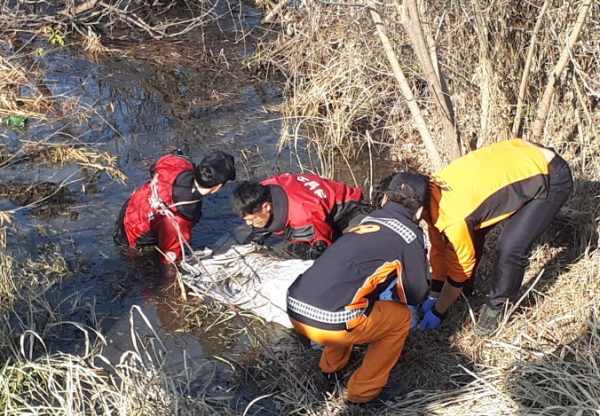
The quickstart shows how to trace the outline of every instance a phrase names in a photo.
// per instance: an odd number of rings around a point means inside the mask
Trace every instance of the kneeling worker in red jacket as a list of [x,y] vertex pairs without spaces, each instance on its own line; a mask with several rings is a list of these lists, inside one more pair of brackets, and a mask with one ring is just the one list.
[[[429,276],[424,234],[418,225],[428,191],[427,177],[415,174],[403,173],[393,177],[383,198],[383,207],[364,218],[360,224],[343,235],[323,253],[307,271],[297,278],[288,290],[287,311],[296,330],[315,342],[325,346],[319,366],[326,375],[338,372],[347,365],[354,345],[368,343],[368,348],[361,367],[355,371],[348,382],[347,399],[355,403],[371,402],[381,394],[392,370],[400,356],[410,329],[411,312],[406,305],[417,305],[426,298],[429,288]],[[381,300],[383,292],[396,280],[392,297],[398,301]],[[402,187],[395,187],[400,182]]]
[[242,182],[234,191],[231,198],[233,212],[253,228],[252,234],[246,239],[245,243],[254,242],[263,243],[271,233],[281,236],[292,243],[291,251],[302,258],[317,258],[333,241],[339,237],[351,218],[360,211],[367,212],[367,204],[361,202],[362,189],[348,186],[342,183],[325,179],[313,174],[293,174],[285,173],[267,179],[259,183],[246,181]]
[[205,156],[196,167],[188,158],[172,154],[161,157],[150,169],[152,180],[139,187],[124,205],[119,215],[114,238],[116,243],[134,247],[155,245],[163,255],[160,260],[164,263],[170,263],[181,259],[184,252],[184,243],[191,241],[191,232],[202,216],[202,199],[206,195],[218,192],[227,182],[235,180],[236,175],[233,156],[217,150]]

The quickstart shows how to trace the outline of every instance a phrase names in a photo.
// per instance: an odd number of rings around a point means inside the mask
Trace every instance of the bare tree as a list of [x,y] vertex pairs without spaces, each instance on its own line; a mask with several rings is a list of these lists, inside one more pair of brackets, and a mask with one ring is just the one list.
[[404,28],[409,37],[418,60],[424,73],[425,78],[434,95],[436,104],[444,132],[445,143],[445,147],[448,151],[451,160],[454,160],[461,156],[462,152],[458,130],[456,124],[454,110],[447,85],[438,65],[437,53],[435,44],[433,38],[429,32],[425,33],[418,7],[417,0],[405,0],[401,6],[396,0],[394,4],[399,14],[402,16],[401,21]]

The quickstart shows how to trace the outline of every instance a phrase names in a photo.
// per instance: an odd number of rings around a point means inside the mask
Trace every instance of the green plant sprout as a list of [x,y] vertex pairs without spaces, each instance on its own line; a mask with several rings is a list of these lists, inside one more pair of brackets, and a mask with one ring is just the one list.
[[59,30],[49,26],[48,25],[45,29],[46,31],[49,35],[49,40],[51,44],[57,44],[61,46],[61,47],[65,46],[65,41],[64,37]]

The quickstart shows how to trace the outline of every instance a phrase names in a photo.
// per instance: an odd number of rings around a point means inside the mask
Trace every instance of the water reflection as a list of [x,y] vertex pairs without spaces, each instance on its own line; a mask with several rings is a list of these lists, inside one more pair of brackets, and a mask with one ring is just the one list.
[[[15,217],[20,232],[9,233],[8,245],[34,257],[40,244],[56,244],[69,265],[83,265],[71,268],[72,273],[53,288],[53,303],[76,296],[79,304],[86,305],[85,319],[91,324],[97,321],[108,342],[102,353],[113,362],[118,362],[122,354],[143,342],[161,352],[167,366],[177,371],[194,361],[201,366],[213,355],[236,354],[248,343],[247,338],[228,344],[215,334],[190,333],[190,318],[176,286],[159,274],[156,265],[136,263],[124,258],[112,242],[113,225],[121,205],[140,184],[149,179],[148,166],[167,151],[180,148],[193,159],[199,159],[205,152],[217,148],[236,155],[241,176],[264,176],[286,165],[278,156],[277,147],[280,125],[275,115],[264,108],[279,103],[282,95],[277,88],[261,80],[252,79],[239,63],[239,59],[252,51],[250,43],[234,39],[241,24],[258,24],[258,13],[244,5],[232,19],[225,14],[217,26],[204,28],[179,44],[152,43],[130,45],[97,63],[75,53],[75,47],[52,50],[39,60],[45,71],[43,82],[53,96],[60,96],[73,107],[64,106],[64,117],[45,122],[33,121],[26,131],[0,133],[0,140],[17,148],[27,143],[84,145],[118,157],[118,167],[130,178],[124,183],[115,182],[104,173],[94,175],[74,164],[63,166],[23,163],[0,167],[4,179],[17,179],[22,183],[45,181],[57,183],[71,175],[76,182],[69,186],[74,198],[63,215],[53,218]],[[193,232],[193,245],[209,245],[214,251],[225,250],[232,241],[232,231],[242,222],[230,213],[228,189],[224,193],[205,198],[204,217]],[[52,351],[76,351],[85,340],[75,331],[63,342],[57,341]],[[84,108],[85,116],[73,121],[71,108]],[[253,15],[253,19],[241,19],[242,14]],[[34,231],[45,229],[43,235]],[[210,322],[200,322],[206,328]]]

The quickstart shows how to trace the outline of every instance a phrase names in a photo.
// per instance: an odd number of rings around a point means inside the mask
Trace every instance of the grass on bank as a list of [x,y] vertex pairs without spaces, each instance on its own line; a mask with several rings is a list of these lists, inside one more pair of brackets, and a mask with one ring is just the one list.
[[[80,311],[93,315],[89,304],[73,302],[77,310],[63,311],[58,305],[46,299],[45,291],[72,274],[68,267],[58,267],[56,263],[67,264],[58,254],[20,264],[4,253],[0,252],[0,362],[0,408],[5,415],[35,414],[40,415],[170,415],[177,414],[198,415],[229,414],[221,406],[207,404],[201,390],[191,397],[186,388],[195,378],[200,369],[191,367],[185,372],[173,374],[164,368],[164,352],[150,341],[139,336],[135,331],[130,332],[135,348],[124,353],[112,363],[101,353],[107,343],[97,321],[95,328],[72,320],[71,316]],[[80,335],[81,351],[78,355],[50,352],[54,340],[61,338],[61,328],[72,326]],[[137,313],[144,315],[140,310],[132,310],[130,314]],[[220,397],[210,397],[218,403]],[[59,299],[59,304],[69,299]]]

